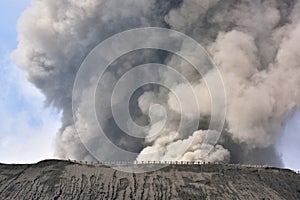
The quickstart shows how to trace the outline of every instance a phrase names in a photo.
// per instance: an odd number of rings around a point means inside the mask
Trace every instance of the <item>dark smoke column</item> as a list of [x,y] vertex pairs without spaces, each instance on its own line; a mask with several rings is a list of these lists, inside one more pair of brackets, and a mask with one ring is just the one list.
[[[91,0],[87,1],[60,1],[46,0],[42,1],[33,1],[32,6],[20,19],[19,28],[19,48],[13,53],[17,64],[28,72],[30,81],[43,91],[47,98],[47,104],[52,105],[63,111],[63,126],[58,134],[56,153],[57,157],[84,160],[94,159],[82,144],[74,128],[71,101],[73,85],[78,70],[85,57],[97,44],[116,33],[134,28],[153,26],[175,29],[192,37],[206,48],[220,70],[224,81],[227,97],[227,112],[225,129],[216,150],[223,153],[215,155],[214,160],[224,160],[230,162],[281,165],[281,161],[277,155],[274,145],[282,133],[282,126],[293,111],[299,107],[300,61],[299,53],[300,27],[300,1],[267,0],[263,1],[241,1],[221,0],[163,1],[146,0],[106,1]],[[162,51],[142,50],[122,57],[113,64],[103,80],[104,86],[99,94],[99,105],[103,111],[99,117],[106,122],[105,126],[112,141],[125,150],[142,153],[137,158],[143,160],[144,152],[162,147],[162,155],[174,155],[178,146],[191,138],[201,140],[196,133],[205,132],[211,112],[210,107],[209,95],[200,75],[194,71],[189,64],[175,56]],[[127,71],[135,66],[151,62],[162,63],[174,67],[190,81],[198,99],[201,112],[201,122],[197,130],[189,130],[189,127],[178,135],[174,134],[165,142],[159,138],[130,140],[121,132],[113,119],[110,109],[101,103],[111,92],[111,86]],[[168,91],[156,86],[142,88],[134,95],[131,116],[141,125],[153,125],[146,114],[151,102],[163,104],[173,116],[166,125],[166,133],[172,133],[177,121],[178,110],[175,101]],[[184,96],[186,85],[167,76],[162,70],[150,76],[175,83],[173,89]],[[185,159],[195,160],[194,149]],[[100,150],[99,144],[94,144],[95,151]],[[184,113],[188,113],[194,108],[186,108]],[[163,156],[155,159],[168,158]],[[230,158],[226,152],[230,151]],[[150,75],[145,73],[140,76]],[[180,46],[184,50],[186,46]]]

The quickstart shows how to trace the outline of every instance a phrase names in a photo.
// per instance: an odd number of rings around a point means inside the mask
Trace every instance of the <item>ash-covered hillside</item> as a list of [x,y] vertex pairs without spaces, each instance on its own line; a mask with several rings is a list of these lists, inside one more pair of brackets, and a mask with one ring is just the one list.
[[[55,199],[53,200],[66,199],[270,199],[274,200],[279,199],[300,199],[300,175],[290,170],[266,167],[251,167],[232,165],[213,164],[177,165],[173,164],[154,172],[137,174],[121,172],[102,165],[90,165],[75,163],[69,161],[47,160],[36,164],[14,165],[0,164],[0,199]],[[144,164],[145,168],[152,164]]]

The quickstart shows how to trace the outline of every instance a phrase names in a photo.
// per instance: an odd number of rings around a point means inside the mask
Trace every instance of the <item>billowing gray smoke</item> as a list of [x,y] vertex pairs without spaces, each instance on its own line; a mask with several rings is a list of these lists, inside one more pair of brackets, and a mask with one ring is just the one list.
[[[227,109],[226,124],[221,138],[209,155],[203,156],[199,149],[205,135],[210,114],[210,106],[209,94],[201,77],[187,63],[175,56],[166,52],[148,49],[133,52],[123,56],[112,64],[103,80],[104,88],[97,95],[99,107],[98,117],[105,128],[108,137],[116,145],[131,152],[140,152],[137,158],[123,158],[113,157],[114,150],[107,148],[95,132],[95,137],[90,146],[99,154],[110,155],[107,159],[168,160],[198,160],[281,165],[280,158],[277,154],[274,145],[281,135],[284,123],[295,109],[300,106],[300,1],[268,0],[178,0],[161,1],[157,0],[86,0],[82,1],[72,0],[33,0],[32,7],[25,12],[19,22],[19,45],[14,54],[16,64],[28,72],[28,79],[46,95],[48,105],[52,105],[63,111],[63,126],[57,136],[56,155],[61,158],[69,158],[81,160],[94,160],[93,156],[86,150],[74,128],[74,123],[72,113],[72,90],[77,71],[87,54],[99,43],[113,34],[133,28],[153,26],[169,28],[182,32],[192,37],[206,48],[221,71],[227,95]],[[160,112],[152,109],[155,119],[150,121],[147,115],[151,103],[158,103],[165,106],[173,118],[168,120],[162,134],[156,137],[148,137],[141,139],[128,136],[118,128],[107,105],[103,104],[102,100],[111,96],[112,87],[124,73],[135,66],[150,62],[163,63],[174,67],[190,81],[198,97],[202,119],[197,130],[190,130],[188,126],[182,133],[176,132],[179,112],[178,103],[168,89],[153,85],[142,87],[133,95],[131,105],[131,114],[136,123],[149,126],[149,133],[160,123]],[[173,83],[172,89],[185,96],[187,86],[169,77],[162,70],[154,74],[141,74],[141,76],[152,76],[160,80]],[[182,113],[188,115],[194,108],[186,108]],[[182,155],[177,154],[191,142],[189,147]]]

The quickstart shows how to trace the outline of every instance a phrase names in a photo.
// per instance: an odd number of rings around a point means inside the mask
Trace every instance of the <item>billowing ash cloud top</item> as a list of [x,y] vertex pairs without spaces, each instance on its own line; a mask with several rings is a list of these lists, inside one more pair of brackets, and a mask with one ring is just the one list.
[[[169,28],[182,32],[193,38],[205,47],[220,70],[223,77],[227,96],[227,112],[225,128],[219,142],[208,155],[202,155],[199,149],[205,135],[210,114],[210,106],[209,94],[201,77],[187,63],[175,56],[163,51],[141,50],[123,56],[111,65],[103,79],[104,88],[96,95],[99,105],[98,117],[104,126],[108,136],[114,144],[126,150],[139,153],[138,157],[128,158],[113,157],[113,149],[106,148],[97,133],[89,132],[95,136],[90,146],[100,154],[109,155],[106,159],[119,160],[189,160],[222,161],[236,163],[268,164],[280,166],[281,161],[273,145],[281,137],[283,124],[300,103],[300,1],[268,0],[171,0],[167,1],[151,0],[128,0],[124,1],[112,0],[87,0],[83,1],[71,0],[33,0],[32,7],[25,12],[19,22],[19,45],[13,56],[18,65],[27,71],[29,80],[47,96],[47,105],[53,105],[63,111],[63,126],[57,135],[56,146],[57,157],[84,160],[93,160],[94,158],[82,144],[74,127],[75,124],[80,125],[79,121],[73,121],[72,110],[72,90],[77,71],[87,54],[100,42],[116,33],[133,28],[153,26]],[[151,62],[163,63],[174,67],[188,79],[194,89],[199,100],[201,115],[201,122],[197,130],[190,130],[188,126],[183,132],[176,132],[179,111],[177,102],[168,89],[152,85],[141,88],[134,94],[131,104],[132,117],[139,124],[148,126],[150,134],[161,122],[161,113],[152,108],[154,119],[148,120],[148,110],[151,102],[163,105],[172,116],[159,136],[139,139],[126,136],[117,126],[108,107],[102,101],[111,95],[111,86],[127,71],[134,66]],[[140,76],[154,76],[159,80],[173,83],[172,89],[185,96],[187,85],[179,82],[166,75],[163,70],[155,74],[144,74]],[[185,108],[181,114],[189,115],[194,108]],[[190,146],[182,154],[182,150],[191,142]]]

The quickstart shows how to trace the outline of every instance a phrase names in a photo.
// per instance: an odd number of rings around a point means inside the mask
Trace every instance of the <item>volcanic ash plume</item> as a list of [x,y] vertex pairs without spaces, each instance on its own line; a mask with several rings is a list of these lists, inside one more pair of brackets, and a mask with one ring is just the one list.
[[[56,157],[83,160],[94,160],[98,155],[105,160],[180,160],[261,164],[270,164],[280,166],[281,162],[274,145],[281,138],[283,124],[300,104],[299,88],[300,82],[300,1],[267,0],[263,1],[233,0],[171,0],[167,1],[149,0],[106,0],[102,1],[94,0],[79,1],[71,0],[33,0],[32,7],[23,14],[19,22],[19,45],[13,55],[17,64],[28,73],[28,79],[46,95],[48,105],[52,105],[63,111],[63,125],[57,135]],[[95,127],[87,127],[86,118],[78,114],[73,121],[72,100],[72,90],[76,75],[83,60],[98,43],[115,34],[130,29],[150,26],[161,27],[179,31],[191,37],[204,46],[219,69],[223,79],[227,98],[226,103],[226,120],[222,135],[217,145],[204,144],[205,138],[215,131],[208,129],[212,109],[210,95],[204,79],[212,76],[209,67],[204,74],[199,74],[188,62],[176,55],[162,50],[147,49],[134,51],[122,56],[111,64],[102,77],[96,95],[96,110],[99,122],[110,141],[117,147],[137,154],[129,157],[117,154],[114,148],[105,142],[103,137],[98,134]],[[188,80],[188,84],[171,75],[167,69],[154,70],[146,69],[138,75],[139,79],[150,79],[171,86],[167,88],[153,84],[138,88],[132,95],[129,107],[131,118],[138,124],[146,128],[141,131],[129,125],[126,120],[122,122],[129,132],[139,132],[140,138],[127,135],[114,120],[111,105],[117,107],[123,104],[125,93],[119,92],[111,103],[113,88],[125,73],[137,66],[147,63],[161,63],[172,67]],[[201,115],[196,114],[193,102],[181,108],[182,102],[189,102],[191,98],[188,92],[189,87],[193,89]],[[79,131],[88,130],[89,139],[84,146],[75,127],[79,127]],[[178,132],[178,125],[183,115],[188,122]],[[122,92],[129,91],[135,81],[122,86]],[[89,113],[89,105],[85,104],[79,108]],[[194,51],[192,57],[200,61],[201,57]],[[203,152],[203,145],[211,151],[207,154]],[[181,44],[179,51],[190,48]],[[196,128],[190,125],[196,122],[199,124]],[[83,91],[89,89],[87,84]],[[174,93],[182,97],[178,99]],[[154,133],[160,130],[159,134]]]

